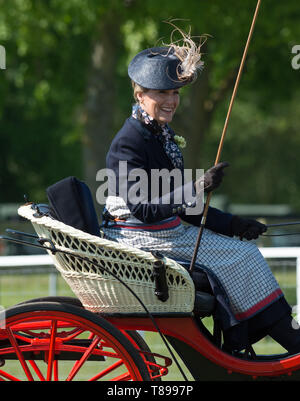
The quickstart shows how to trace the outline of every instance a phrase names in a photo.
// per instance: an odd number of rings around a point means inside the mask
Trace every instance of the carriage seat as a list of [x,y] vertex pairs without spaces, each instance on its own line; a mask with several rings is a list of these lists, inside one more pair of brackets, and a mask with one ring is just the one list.
[[20,215],[30,220],[39,236],[51,240],[57,250],[69,250],[73,255],[58,252],[54,254],[49,251],[55,265],[85,308],[94,312],[105,313],[145,313],[145,309],[127,286],[133,291],[151,313],[196,313],[202,316],[211,315],[215,305],[215,297],[203,287],[195,289],[194,283],[185,267],[172,259],[164,258],[165,269],[169,297],[164,303],[155,296],[155,283],[153,277],[153,268],[157,260],[155,256],[149,252],[126,246],[107,239],[101,233],[89,188],[85,184],[73,177],[69,177],[46,189],[50,205],[49,213],[43,212],[39,217],[33,205],[24,205],[17,211]]

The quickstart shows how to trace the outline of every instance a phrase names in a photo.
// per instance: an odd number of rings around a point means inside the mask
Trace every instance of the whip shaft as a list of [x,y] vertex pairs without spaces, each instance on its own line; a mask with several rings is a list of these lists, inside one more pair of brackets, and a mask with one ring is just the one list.
[[[261,0],[258,0],[252,21],[248,36],[241,61],[235,83],[226,117],[220,141],[215,161],[215,165],[219,163],[223,147],[227,129],[229,120],[237,90],[240,80],[244,65],[250,43],[254,29],[255,24],[257,17],[258,11],[260,6]],[[205,224],[207,216],[209,205],[211,198],[212,192],[209,192],[206,200],[204,208],[200,226],[198,235],[195,246],[194,251],[189,270],[193,272],[194,265],[197,255]]]

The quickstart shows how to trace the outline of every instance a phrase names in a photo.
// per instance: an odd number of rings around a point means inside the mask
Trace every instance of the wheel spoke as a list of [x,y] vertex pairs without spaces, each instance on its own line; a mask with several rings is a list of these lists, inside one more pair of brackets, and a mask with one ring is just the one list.
[[9,328],[6,329],[8,335],[9,341],[10,339],[11,344],[15,351],[17,355],[23,369],[29,381],[34,381],[34,380],[30,371],[26,363],[22,353],[20,350],[13,333],[11,329]]
[[80,359],[74,366],[67,379],[67,381],[71,381],[77,373],[84,363],[88,358],[91,354],[98,343],[100,339],[98,336],[96,336],[93,341],[90,345],[86,350]]
[[47,381],[51,381],[52,377],[53,364],[55,351],[55,341],[56,337],[57,321],[55,320],[53,320],[51,326],[51,332],[49,348],[48,360],[47,377]]
[[41,381],[45,381],[45,379],[39,368],[34,360],[29,360],[29,362],[32,367],[37,375]]
[[54,364],[53,365],[54,371],[53,373],[54,377],[54,381],[59,381],[58,368],[58,361],[56,360],[54,360]]
[[131,376],[129,372],[125,372],[127,373],[124,373],[120,375],[115,378],[111,379],[111,381],[129,381],[131,378]]
[[106,375],[110,373],[114,370],[118,368],[124,364],[125,363],[121,360],[119,360],[112,365],[96,375],[88,381],[94,381],[98,380]]
[[11,381],[20,381],[20,379],[16,378],[17,377],[11,375],[8,373],[1,370],[0,371],[0,376],[2,376],[7,379]]

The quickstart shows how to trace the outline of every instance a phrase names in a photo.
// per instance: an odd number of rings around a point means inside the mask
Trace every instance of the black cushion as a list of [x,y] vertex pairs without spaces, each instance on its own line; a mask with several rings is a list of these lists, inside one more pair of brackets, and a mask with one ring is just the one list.
[[[213,312],[216,306],[216,298],[214,295],[208,276],[208,272],[204,270],[202,265],[195,263],[195,267],[196,269],[192,272],[190,274],[195,286],[195,300],[193,312],[197,315],[201,317],[210,316]],[[189,271],[190,261],[182,260],[177,260],[175,261]]]
[[214,296],[205,292],[200,291],[196,291],[195,294],[195,300],[193,312],[197,315],[202,317],[209,316],[212,314],[216,305],[216,300]]
[[99,225],[91,193],[87,185],[75,177],[71,176],[63,179],[52,185],[47,188],[47,194],[50,205],[54,212],[57,219],[65,224],[93,235],[99,236]]

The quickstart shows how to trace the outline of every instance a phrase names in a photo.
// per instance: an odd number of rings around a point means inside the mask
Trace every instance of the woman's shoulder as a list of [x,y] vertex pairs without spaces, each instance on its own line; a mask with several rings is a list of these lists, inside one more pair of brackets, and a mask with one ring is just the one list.
[[127,141],[132,140],[135,142],[147,142],[151,137],[151,132],[147,130],[147,128],[138,120],[132,117],[129,117],[125,122],[115,137],[113,141],[118,141],[123,140]]
[[[149,138],[152,134],[145,129],[140,121],[136,120],[132,117],[131,117],[126,120],[121,128],[115,136],[112,141],[109,150],[107,154],[107,158],[110,159],[123,160],[126,156],[126,158],[135,157],[138,153],[142,158],[146,155],[149,150]],[[152,144],[150,147],[152,148]]]

